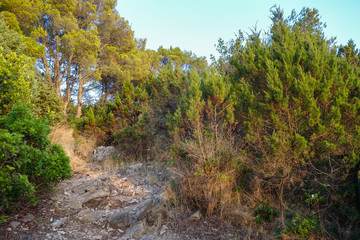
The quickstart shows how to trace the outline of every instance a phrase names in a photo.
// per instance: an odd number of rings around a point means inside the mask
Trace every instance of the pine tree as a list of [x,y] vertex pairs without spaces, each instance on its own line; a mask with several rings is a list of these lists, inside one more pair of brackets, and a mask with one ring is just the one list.
[[359,162],[358,127],[360,123],[358,115],[359,93],[358,51],[352,41],[338,50],[331,39],[326,39],[323,32],[325,25],[320,21],[318,10],[305,8],[298,14],[294,10],[289,18],[285,18],[281,8],[272,8],[272,25],[266,38],[261,38],[259,32],[254,31],[244,40],[241,34],[238,39],[231,41],[228,48],[223,44],[219,46],[225,54],[218,65],[231,79],[237,98],[235,117],[240,122],[238,131],[244,134],[245,151],[254,176],[261,179],[263,195],[274,193],[279,202],[282,224],[285,225],[285,212],[290,206],[294,198],[295,191],[305,185],[307,190],[314,193],[319,192],[324,198],[329,209],[320,212],[317,220],[322,223],[331,216],[331,211],[336,211],[339,216],[346,216],[345,210],[338,210],[336,206],[342,206],[342,209],[351,209],[351,201],[347,198],[335,198],[330,197],[352,190],[346,187],[352,180],[352,170]]

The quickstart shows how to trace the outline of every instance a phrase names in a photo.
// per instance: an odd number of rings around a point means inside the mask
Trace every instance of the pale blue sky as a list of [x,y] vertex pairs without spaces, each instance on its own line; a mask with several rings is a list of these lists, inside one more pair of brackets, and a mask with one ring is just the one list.
[[121,16],[128,20],[137,38],[147,38],[147,48],[156,50],[161,45],[168,49],[170,46],[177,47],[194,52],[198,56],[205,56],[209,59],[210,54],[218,55],[214,46],[220,37],[226,40],[234,38],[235,34],[240,29],[245,32],[249,32],[249,28],[257,25],[258,29],[268,30],[271,23],[269,18],[270,14],[269,10],[275,4],[279,5],[284,11],[286,16],[290,15],[292,8],[299,12],[304,6],[318,9],[322,17],[322,21],[328,25],[325,31],[327,37],[337,36],[337,42],[345,45],[350,38],[354,40],[358,47],[360,47],[360,0],[245,0],[126,0],[118,0],[117,10]]

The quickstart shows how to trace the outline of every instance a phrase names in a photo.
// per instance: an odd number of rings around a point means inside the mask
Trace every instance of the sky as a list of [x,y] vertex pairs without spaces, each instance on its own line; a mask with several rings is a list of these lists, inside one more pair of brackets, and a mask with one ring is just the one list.
[[360,46],[360,0],[256,0],[118,0],[117,9],[120,15],[128,20],[136,38],[147,38],[147,48],[156,50],[161,46],[168,48],[171,46],[175,47],[179,47],[183,50],[191,51],[199,57],[204,55],[208,60],[211,55],[218,56],[215,46],[220,38],[226,41],[234,38],[236,33],[240,30],[247,33],[256,25],[259,30],[268,31],[271,24],[270,15],[270,8],[276,4],[284,10],[285,16],[289,15],[294,8],[298,13],[304,7],[317,8],[321,16],[321,20],[326,23],[325,35],[329,38],[336,37],[338,44],[346,44],[349,39],[353,39],[359,48]]

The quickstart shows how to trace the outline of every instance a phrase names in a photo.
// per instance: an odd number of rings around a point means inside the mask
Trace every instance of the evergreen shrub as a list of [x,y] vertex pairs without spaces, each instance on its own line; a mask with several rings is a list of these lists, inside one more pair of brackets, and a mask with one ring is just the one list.
[[35,192],[41,187],[48,187],[50,184],[59,182],[62,179],[71,178],[71,169],[69,165],[70,161],[61,147],[57,145],[51,145],[48,136],[50,129],[45,120],[33,118],[30,113],[30,109],[24,104],[14,106],[9,114],[0,118],[0,200],[0,210],[5,211],[11,209],[16,203],[26,201],[36,202]]

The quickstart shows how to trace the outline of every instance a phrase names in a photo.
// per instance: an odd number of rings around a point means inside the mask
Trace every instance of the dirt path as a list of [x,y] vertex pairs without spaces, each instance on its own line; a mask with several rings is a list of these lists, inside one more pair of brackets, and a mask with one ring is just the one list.
[[57,185],[54,192],[40,202],[37,206],[17,215],[10,217],[7,226],[3,226],[0,232],[0,239],[129,239],[133,238],[146,239],[162,239],[181,239],[175,235],[171,236],[170,228],[162,224],[165,216],[167,198],[165,188],[148,175],[156,175],[154,165],[138,163],[115,170],[105,170],[93,164],[83,171],[74,173],[72,179],[64,181]]
[[85,240],[100,239],[137,239],[141,240],[162,239],[176,240],[181,239],[243,239],[240,231],[232,226],[221,223],[215,218],[211,219],[191,219],[192,212],[187,213],[171,210],[169,203],[171,196],[165,185],[172,176],[164,165],[138,163],[110,170],[105,170],[93,163],[88,163],[87,167],[73,174],[73,178],[62,182],[56,186],[55,190],[47,196],[35,207],[29,208],[14,216],[10,216],[8,223],[2,225],[0,229],[0,239],[46,239],[50,240],[81,239]]

